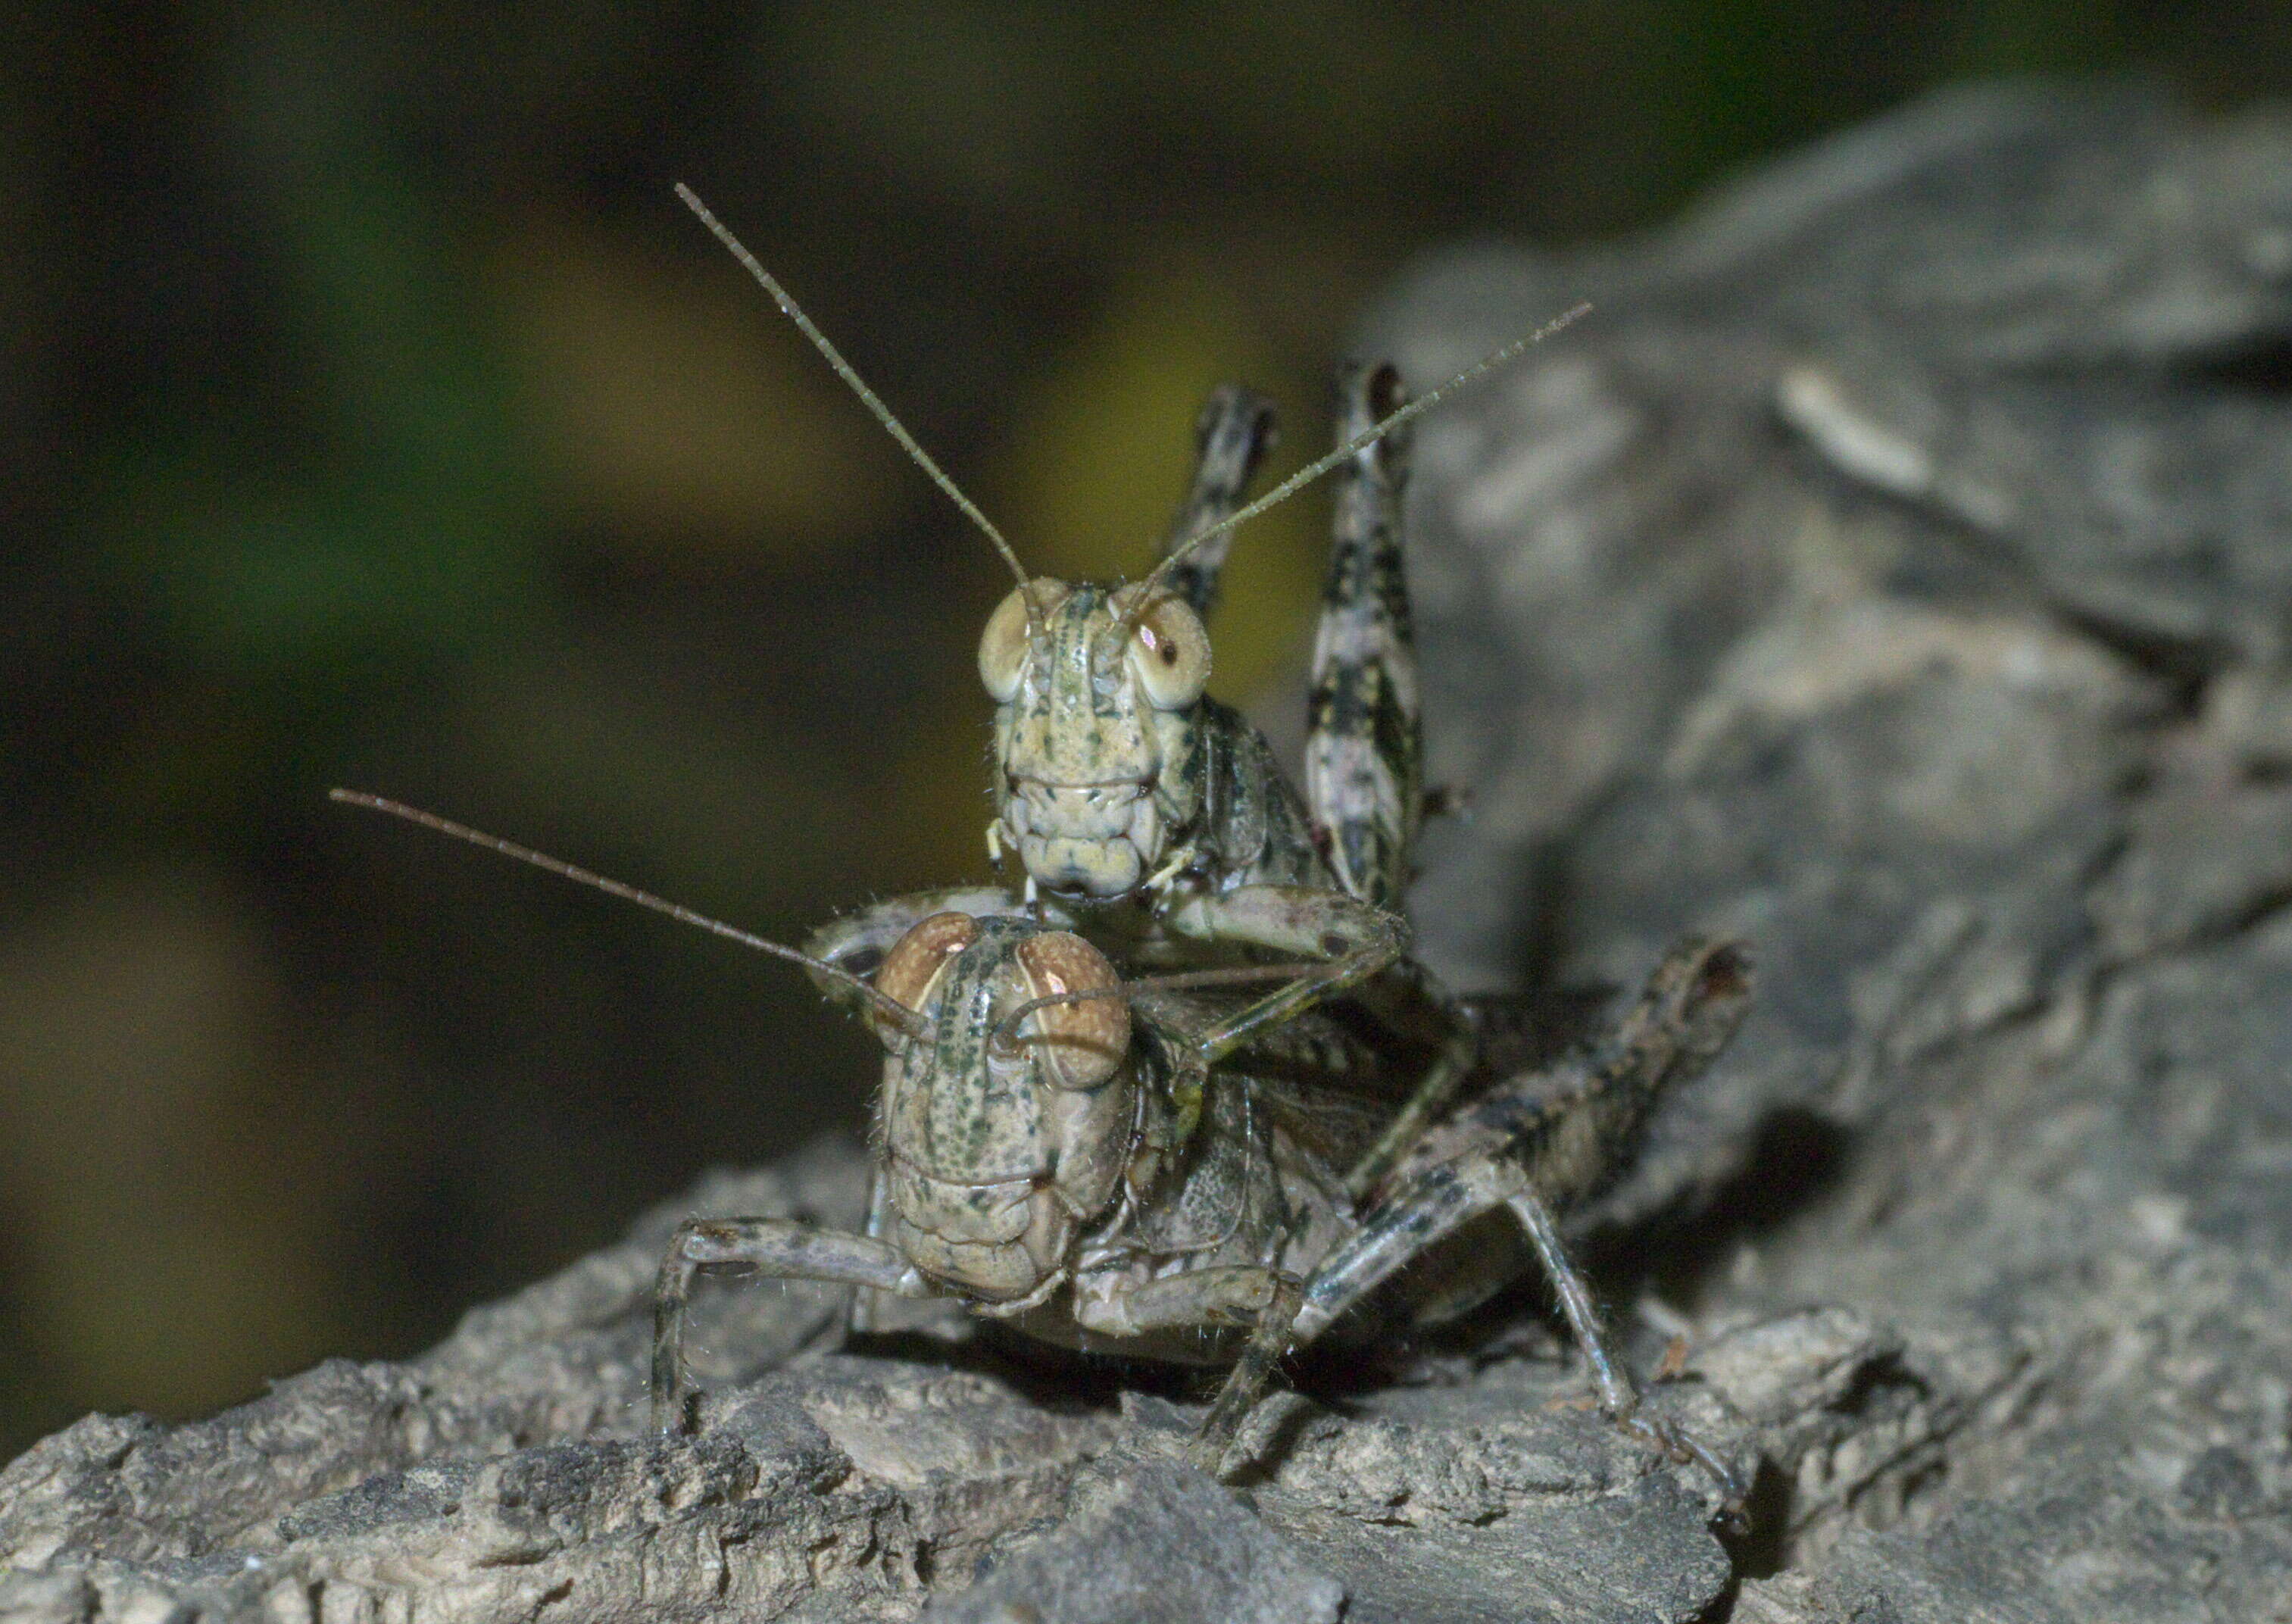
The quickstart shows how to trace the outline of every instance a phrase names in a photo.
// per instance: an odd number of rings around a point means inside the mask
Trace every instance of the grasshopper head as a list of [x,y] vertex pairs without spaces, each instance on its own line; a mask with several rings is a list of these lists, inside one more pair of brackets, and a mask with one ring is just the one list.
[[899,1246],[924,1272],[973,1297],[997,1303],[1021,1300],[1059,1278],[1078,1226],[1103,1208],[1130,1157],[1133,1104],[1130,1010],[1119,996],[1045,1006],[1024,1015],[1012,1033],[997,1036],[1009,1016],[1034,999],[1117,988],[1117,972],[1099,951],[1078,937],[1022,921],[942,913],[920,921],[889,953],[876,975],[876,989],[928,1020],[930,1038],[912,1040],[884,1023],[887,1056],[882,1104],[884,1144]]
[[1198,811],[1199,790],[1190,769],[1198,740],[1198,705],[1210,669],[1210,649],[1200,619],[1182,598],[1161,588],[1140,611],[1137,586],[1115,589],[1038,579],[1008,595],[987,625],[978,656],[982,682],[997,702],[997,801],[1001,832],[1038,887],[1055,893],[1106,898],[1127,895],[1152,873]]

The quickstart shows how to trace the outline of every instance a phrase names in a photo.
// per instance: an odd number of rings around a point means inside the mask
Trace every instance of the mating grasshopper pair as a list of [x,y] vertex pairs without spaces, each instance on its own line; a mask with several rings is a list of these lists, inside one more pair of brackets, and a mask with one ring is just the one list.
[[[1338,449],[1251,505],[1240,497],[1271,437],[1271,410],[1244,390],[1218,391],[1200,419],[1198,472],[1159,565],[1140,583],[1113,587],[1029,578],[1005,539],[928,457],[764,271],[688,191],[683,196],[1010,563],[1019,583],[987,623],[978,664],[997,709],[992,855],[1023,866],[1021,891],[972,886],[892,900],[824,926],[798,954],[521,847],[370,796],[335,793],[488,845],[806,964],[825,991],[867,1019],[886,1046],[866,1232],[845,1234],[779,1218],[693,1218],[677,1231],[659,1271],[652,1371],[656,1425],[679,1431],[694,1419],[682,1331],[695,1277],[722,1267],[854,1287],[853,1326],[868,1324],[875,1295],[955,1297],[1039,1338],[1148,1358],[1233,1366],[1202,1427],[1196,1458],[1214,1471],[1277,1362],[1375,1296],[1417,1319],[1460,1312],[1517,1272],[1518,1248],[1471,1221],[1506,1208],[1554,1285],[1607,1414],[1675,1455],[1701,1459],[1734,1507],[1742,1488],[1707,1450],[1637,1415],[1637,1396],[1561,1242],[1554,1216],[1619,1170],[1647,1110],[1664,1087],[1707,1065],[1739,1024],[1749,987],[1740,949],[1691,941],[1675,949],[1603,1050],[1531,1077],[1487,1077],[1473,1013],[1405,957],[1409,933],[1396,912],[1424,800],[1400,519],[1408,418],[1533,341],[1522,340],[1408,404],[1390,367],[1343,375]],[[1203,624],[1233,528],[1325,472],[1337,474],[1336,547],[1315,652],[1305,797],[1291,789],[1256,730],[1205,693],[1210,649]]]

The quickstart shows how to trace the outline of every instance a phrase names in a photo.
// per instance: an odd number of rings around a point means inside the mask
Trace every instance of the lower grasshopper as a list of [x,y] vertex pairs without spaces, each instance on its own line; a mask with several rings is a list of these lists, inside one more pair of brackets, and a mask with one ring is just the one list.
[[[1601,1053],[1496,1083],[1416,1140],[1376,1202],[1357,1208],[1341,1177],[1416,1092],[1416,1067],[1315,1014],[1264,1027],[1232,1002],[1180,990],[1218,972],[1121,984],[1111,963],[1079,936],[1026,919],[943,913],[918,922],[886,957],[873,986],[924,1020],[926,1038],[876,1022],[888,1052],[877,1109],[879,1159],[867,1236],[836,1236],[787,1221],[692,1219],[681,1229],[662,1264],[654,1371],[657,1421],[672,1427],[684,1418],[680,1318],[696,1270],[725,1264],[915,1297],[954,1297],[1038,1338],[1144,1358],[1234,1365],[1201,1427],[1196,1461],[1215,1471],[1279,1358],[1317,1339],[1394,1276],[1484,1213],[1508,1208],[1552,1282],[1610,1419],[1711,1470],[1732,1515],[1743,1496],[1732,1472],[1694,1441],[1638,1416],[1638,1395],[1561,1240],[1556,1216],[1596,1193],[1627,1163],[1650,1109],[1667,1088],[1700,1072],[1730,1040],[1748,1006],[1748,965],[1739,947],[1691,939],[1674,947]],[[1465,1247],[1424,1273],[1437,1290],[1405,1305],[1419,1320],[1445,1318],[1484,1300],[1518,1265],[1507,1248]]]
[[[1502,1208],[1513,1216],[1556,1291],[1605,1414],[1629,1431],[1712,1472],[1731,1516],[1745,1493],[1731,1469],[1692,1438],[1638,1414],[1638,1395],[1559,1236],[1558,1217],[1627,1165],[1636,1132],[1664,1090],[1701,1071],[1731,1037],[1747,1006],[1748,968],[1739,947],[1689,940],[1674,948],[1605,1046],[1550,1071],[1497,1079],[1416,1139],[1375,1202],[1356,1206],[1341,1176],[1414,1091],[1416,1063],[1315,1012],[1270,1027],[1251,1019],[1252,1003],[1207,987],[1290,968],[1185,973],[1125,983],[1110,960],[1082,937],[1028,917],[942,912],[916,922],[868,981],[557,860],[379,797],[337,790],[335,798],[385,811],[611,892],[803,964],[870,1023],[884,1047],[866,1232],[851,1234],[777,1217],[695,1217],[680,1225],[666,1251],[656,1291],[651,1388],[655,1426],[673,1433],[692,1425],[695,1396],[682,1353],[686,1309],[698,1275],[723,1269],[854,1287],[856,1297],[951,1298],[1039,1339],[1133,1357],[1231,1367],[1192,1448],[1197,1463],[1215,1471],[1280,1357],[1319,1338],[1391,1282],[1411,1318],[1439,1319],[1480,1302],[1520,1266],[1514,1249],[1452,1240],[1468,1222]],[[1439,1252],[1413,1289],[1395,1272]]]

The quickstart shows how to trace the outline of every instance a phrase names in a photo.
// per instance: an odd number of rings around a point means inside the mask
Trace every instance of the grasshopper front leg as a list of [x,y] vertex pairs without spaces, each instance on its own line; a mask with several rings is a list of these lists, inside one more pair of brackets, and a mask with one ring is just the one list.
[[898,1248],[888,1242],[786,1220],[752,1217],[688,1219],[675,1232],[660,1265],[657,1284],[651,1369],[652,1423],[664,1434],[686,1429],[692,1392],[683,1354],[684,1319],[693,1280],[704,1266],[740,1265],[769,1278],[807,1280],[880,1291],[908,1298],[940,1295]]
[[1087,1329],[1115,1336],[1134,1337],[1175,1329],[1247,1327],[1252,1333],[1188,1454],[1194,1465],[1215,1476],[1240,1421],[1269,1379],[1273,1367],[1291,1342],[1292,1328],[1303,1300],[1303,1283],[1292,1275],[1263,1265],[1237,1264],[1195,1269],[1142,1283],[1126,1283],[1093,1297],[1088,1277],[1077,1281],[1077,1322]]
[[1173,934],[1201,941],[1247,944],[1290,958],[1328,961],[1326,968],[1307,974],[1247,1006],[1203,1035],[1200,1045],[1206,1061],[1220,1060],[1257,1032],[1352,990],[1402,957],[1410,943],[1409,927],[1399,916],[1360,899],[1303,885],[1249,885],[1220,893],[1187,895],[1161,917]]
[[1209,1062],[1223,1058],[1257,1034],[1349,992],[1386,970],[1403,966],[1409,985],[1434,1013],[1444,1030],[1439,1049],[1412,1093],[1367,1152],[1344,1176],[1347,1196],[1357,1203],[1368,1194],[1449,1103],[1479,1060],[1478,1033],[1459,1003],[1424,967],[1404,958],[1411,937],[1401,917],[1361,898],[1306,885],[1255,885],[1182,900],[1162,917],[1173,934],[1201,940],[1247,943],[1296,958],[1328,960],[1328,968],[1293,980],[1209,1029],[1200,1038],[1201,1053]]

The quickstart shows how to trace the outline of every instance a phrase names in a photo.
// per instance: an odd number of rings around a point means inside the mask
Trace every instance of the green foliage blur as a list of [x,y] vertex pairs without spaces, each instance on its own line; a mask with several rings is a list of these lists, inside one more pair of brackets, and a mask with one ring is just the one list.
[[[404,1354],[443,1332],[463,1307],[574,1257],[714,1160],[753,1162],[863,1119],[873,1058],[786,967],[488,855],[326,803],[329,785],[367,787],[498,830],[783,939],[870,895],[983,876],[984,721],[971,645],[1006,583],[989,553],[669,194],[687,180],[736,228],[1039,569],[1115,572],[1142,564],[1181,487],[1198,399],[1233,376],[1283,400],[1289,466],[1322,442],[1324,378],[1355,310],[1423,247],[1479,233],[1558,244],[1651,226],[1724,173],[1951,80],[1998,72],[2148,70],[2214,105],[2283,91],[2292,10],[2027,0],[1935,5],[1715,0],[1448,5],[1313,0],[1266,4],[26,4],[0,81],[0,426],[9,465],[0,565],[0,1458],[90,1407],[195,1414],[325,1356]],[[1244,537],[1218,634],[1219,691],[1246,702],[1302,658],[1322,511],[1304,499]]]

